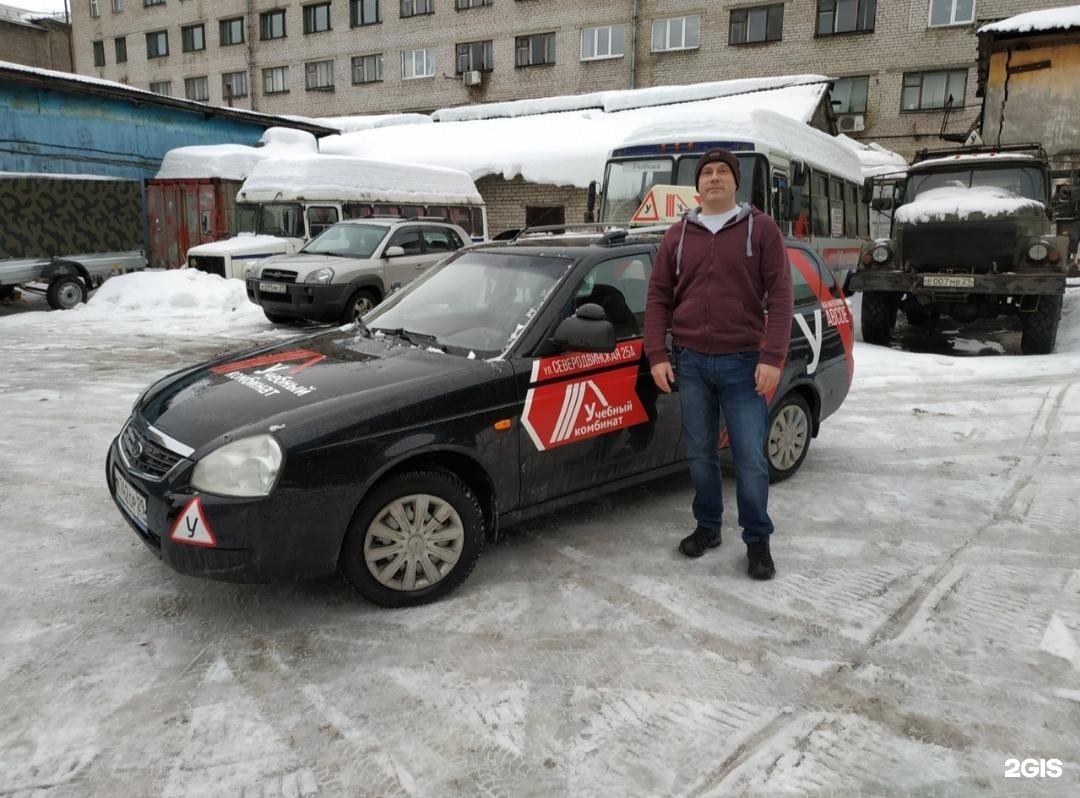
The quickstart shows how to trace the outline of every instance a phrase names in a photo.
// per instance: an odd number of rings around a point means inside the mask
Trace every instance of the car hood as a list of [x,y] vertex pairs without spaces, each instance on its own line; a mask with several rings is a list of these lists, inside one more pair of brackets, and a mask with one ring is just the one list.
[[354,259],[315,254],[307,254],[300,253],[291,255],[280,255],[269,258],[259,264],[258,271],[260,277],[267,270],[280,270],[293,271],[297,273],[297,282],[302,282],[305,275],[322,268],[342,268],[343,263],[353,264]]
[[368,419],[401,413],[404,419],[410,406],[429,400],[441,390],[467,389],[490,378],[493,369],[509,369],[508,363],[474,360],[405,344],[398,339],[359,335],[354,328],[342,328],[231,356],[194,367],[154,384],[136,406],[137,415],[162,433],[195,450],[195,456],[230,439],[270,432],[286,442],[316,423],[323,434],[333,428],[355,427]]

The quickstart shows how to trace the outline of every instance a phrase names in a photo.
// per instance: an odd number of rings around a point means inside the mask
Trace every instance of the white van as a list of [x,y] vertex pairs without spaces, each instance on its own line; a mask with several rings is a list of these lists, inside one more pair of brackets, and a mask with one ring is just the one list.
[[187,267],[242,280],[247,269],[268,256],[296,253],[306,242],[342,219],[385,216],[441,218],[464,229],[474,242],[487,239],[486,209],[471,177],[464,172],[446,168],[376,161],[350,157],[314,154],[284,158],[267,158],[256,164],[236,196],[237,236],[193,247],[187,253]]

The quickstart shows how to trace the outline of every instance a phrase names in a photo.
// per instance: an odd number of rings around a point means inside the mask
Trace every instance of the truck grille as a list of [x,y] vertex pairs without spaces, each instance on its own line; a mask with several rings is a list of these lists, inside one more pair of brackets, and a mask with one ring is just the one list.
[[122,451],[128,463],[132,469],[159,480],[182,459],[180,455],[165,448],[148,437],[129,422],[122,432],[120,442]]
[[270,281],[288,283],[296,283],[297,272],[278,269],[271,267],[262,270],[260,274],[260,279]]
[[992,221],[991,222],[931,223],[906,226],[903,232],[901,242],[903,259],[917,271],[936,271],[944,269],[973,273],[990,273],[995,262],[1002,271],[1012,271],[1016,244],[1016,223]]
[[189,259],[189,264],[198,270],[225,277],[225,259],[221,256],[194,256]]

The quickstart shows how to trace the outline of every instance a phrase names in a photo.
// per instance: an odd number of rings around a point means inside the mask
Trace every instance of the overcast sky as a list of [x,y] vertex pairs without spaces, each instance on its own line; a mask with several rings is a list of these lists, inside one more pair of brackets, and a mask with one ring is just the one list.
[[5,0],[4,4],[7,5],[34,11],[43,11],[47,12],[60,11],[64,11],[64,0]]

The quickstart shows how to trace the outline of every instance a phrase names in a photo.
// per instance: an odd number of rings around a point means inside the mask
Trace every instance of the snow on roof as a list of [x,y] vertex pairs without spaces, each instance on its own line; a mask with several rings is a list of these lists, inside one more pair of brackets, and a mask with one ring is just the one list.
[[348,116],[330,117],[319,117],[313,118],[286,114],[284,118],[296,121],[335,129],[341,132],[352,132],[374,128],[416,124],[430,124],[434,121],[430,115],[414,113]]
[[978,34],[997,33],[1014,34],[1076,28],[1080,28],[1080,5],[1070,5],[1023,13],[997,22],[988,24],[979,28]]
[[266,158],[317,153],[317,142],[313,135],[304,131],[286,128],[268,128],[261,138],[258,146],[229,144],[181,147],[167,152],[155,179],[188,179],[213,177],[236,180],[243,180],[250,174],[255,164]]
[[904,173],[908,167],[906,159],[901,155],[873,142],[861,142],[842,134],[838,134],[836,140],[853,150],[859,160],[864,178],[878,175]]
[[456,203],[482,204],[482,199],[470,177],[461,170],[320,154],[261,159],[254,167],[238,193],[238,201],[267,202],[278,200],[323,200],[371,202],[383,201],[410,202],[429,204]]
[[[636,129],[663,122],[721,125],[733,115],[761,108],[789,118],[802,132],[818,107],[827,88],[826,82],[769,89],[702,100],[687,100],[674,105],[649,106],[614,112],[595,109],[544,113],[542,118],[526,115],[458,121],[440,121],[435,129],[425,125],[382,128],[321,138],[320,152],[354,156],[380,160],[401,160],[462,169],[476,179],[497,174],[508,180],[520,175],[526,181],[542,184],[587,187],[591,180],[602,180],[604,164],[611,150]],[[678,97],[688,97],[697,89],[688,86]],[[545,101],[523,101],[534,104],[531,108],[542,108]],[[730,81],[745,86],[747,81]]]
[[923,192],[912,202],[903,205],[897,210],[894,218],[896,222],[914,224],[942,220],[951,215],[955,215],[960,219],[966,219],[974,213],[981,213],[988,217],[1013,214],[1025,209],[1043,210],[1044,205],[1036,200],[1018,196],[1004,188],[993,186],[982,186],[964,187],[959,185],[942,187]]
[[967,163],[984,162],[997,160],[1008,161],[1026,160],[1033,161],[1039,161],[1035,156],[1025,153],[991,152],[975,153],[959,154],[923,160],[910,166],[910,170],[919,170],[925,167],[939,167],[943,165],[952,164],[962,165]]

